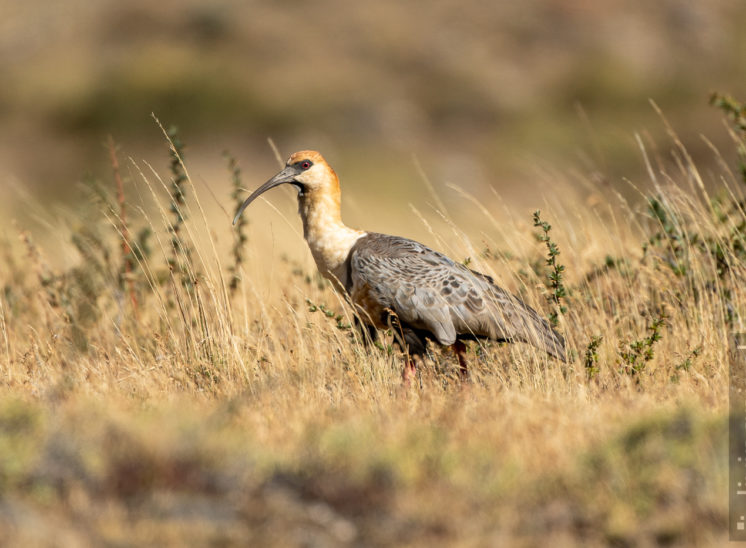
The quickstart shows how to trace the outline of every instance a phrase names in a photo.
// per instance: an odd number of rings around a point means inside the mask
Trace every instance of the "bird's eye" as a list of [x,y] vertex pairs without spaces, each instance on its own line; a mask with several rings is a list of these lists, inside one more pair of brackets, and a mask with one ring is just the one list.
[[302,162],[300,167],[304,170],[306,170],[310,168],[311,166],[311,162],[307,160]]

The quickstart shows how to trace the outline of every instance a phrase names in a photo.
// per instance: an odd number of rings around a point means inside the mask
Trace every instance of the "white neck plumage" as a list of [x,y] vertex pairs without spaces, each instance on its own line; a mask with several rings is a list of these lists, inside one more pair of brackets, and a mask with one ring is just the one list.
[[367,233],[347,227],[341,220],[339,196],[328,193],[311,193],[299,194],[299,212],[303,221],[304,236],[308,244],[318,268],[322,275],[336,284],[338,289],[344,288],[347,282],[346,261],[351,249],[357,240]]

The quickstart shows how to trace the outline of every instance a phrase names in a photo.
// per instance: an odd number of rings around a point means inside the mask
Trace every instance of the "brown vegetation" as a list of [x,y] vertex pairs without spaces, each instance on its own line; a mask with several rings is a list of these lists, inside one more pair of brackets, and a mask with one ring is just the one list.
[[[0,542],[28,545],[220,543],[354,545],[499,544],[552,538],[554,545],[662,543],[709,545],[727,535],[727,339],[742,324],[746,295],[744,180],[723,161],[715,185],[707,184],[674,135],[673,170],[643,150],[653,189],[642,209],[599,186],[588,190],[596,199],[584,204],[573,199],[574,177],[554,178],[540,217],[553,225],[536,233],[530,214],[505,218],[481,199],[482,230],[465,233],[444,210],[419,216],[436,240],[433,245],[487,273],[546,315],[552,312],[571,349],[570,364],[562,365],[522,345],[473,344],[469,349],[473,380],[463,385],[454,355],[436,350],[427,361],[418,387],[401,387],[399,354],[388,333],[380,345],[366,346],[355,333],[350,310],[305,262],[257,252],[268,233],[251,220],[247,250],[228,244],[232,207],[209,219],[201,202],[206,196],[189,177],[175,133],[169,132],[173,160],[171,184],[145,164],[132,164],[136,177],[128,181],[128,232],[113,199],[115,184],[97,182],[93,208],[78,208],[53,221],[54,241],[67,255],[60,267],[45,258],[48,251],[18,226],[19,239],[3,239],[0,304],[0,454]],[[287,246],[303,246],[299,237]]]

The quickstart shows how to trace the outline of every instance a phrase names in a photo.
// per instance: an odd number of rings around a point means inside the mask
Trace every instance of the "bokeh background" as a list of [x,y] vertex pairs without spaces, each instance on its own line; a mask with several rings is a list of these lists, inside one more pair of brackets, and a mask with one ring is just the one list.
[[[223,199],[229,180],[222,152],[229,149],[244,169],[244,186],[253,188],[272,174],[277,165],[266,138],[273,138],[284,157],[297,148],[320,149],[342,177],[350,223],[384,231],[401,230],[407,222],[378,223],[379,215],[360,204],[391,198],[397,218],[406,217],[408,202],[424,207],[421,168],[445,202],[468,208],[446,184],[456,184],[481,197],[498,195],[508,203],[529,211],[557,173],[580,172],[583,179],[626,193],[648,180],[635,134],[665,160],[670,147],[664,123],[649,103],[654,100],[704,173],[715,158],[702,134],[731,159],[732,146],[719,113],[707,106],[708,93],[714,89],[740,97],[746,96],[746,4],[740,2],[671,0],[655,2],[544,0],[518,2],[399,2],[384,0],[362,4],[338,0],[245,2],[69,0],[59,3],[0,1],[0,192],[5,216],[22,217],[59,202],[75,208],[77,183],[87,177],[111,179],[105,142],[110,133],[118,143],[128,179],[138,179],[130,161],[147,161],[167,178],[167,144],[151,113],[166,126],[177,125],[187,146],[185,157],[192,177]],[[33,201],[42,204],[40,209],[22,207]],[[588,189],[578,188],[578,199],[584,199]]]

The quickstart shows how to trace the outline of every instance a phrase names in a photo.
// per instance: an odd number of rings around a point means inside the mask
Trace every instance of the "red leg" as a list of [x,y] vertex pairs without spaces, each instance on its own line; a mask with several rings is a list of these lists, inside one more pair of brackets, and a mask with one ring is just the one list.
[[416,374],[416,365],[413,358],[409,355],[405,353],[405,362],[404,367],[402,373],[402,378],[405,385],[409,387],[411,380],[415,378]]
[[463,341],[457,339],[453,346],[455,352],[459,363],[459,373],[462,379],[465,380],[469,377],[467,362],[465,357],[466,347]]

